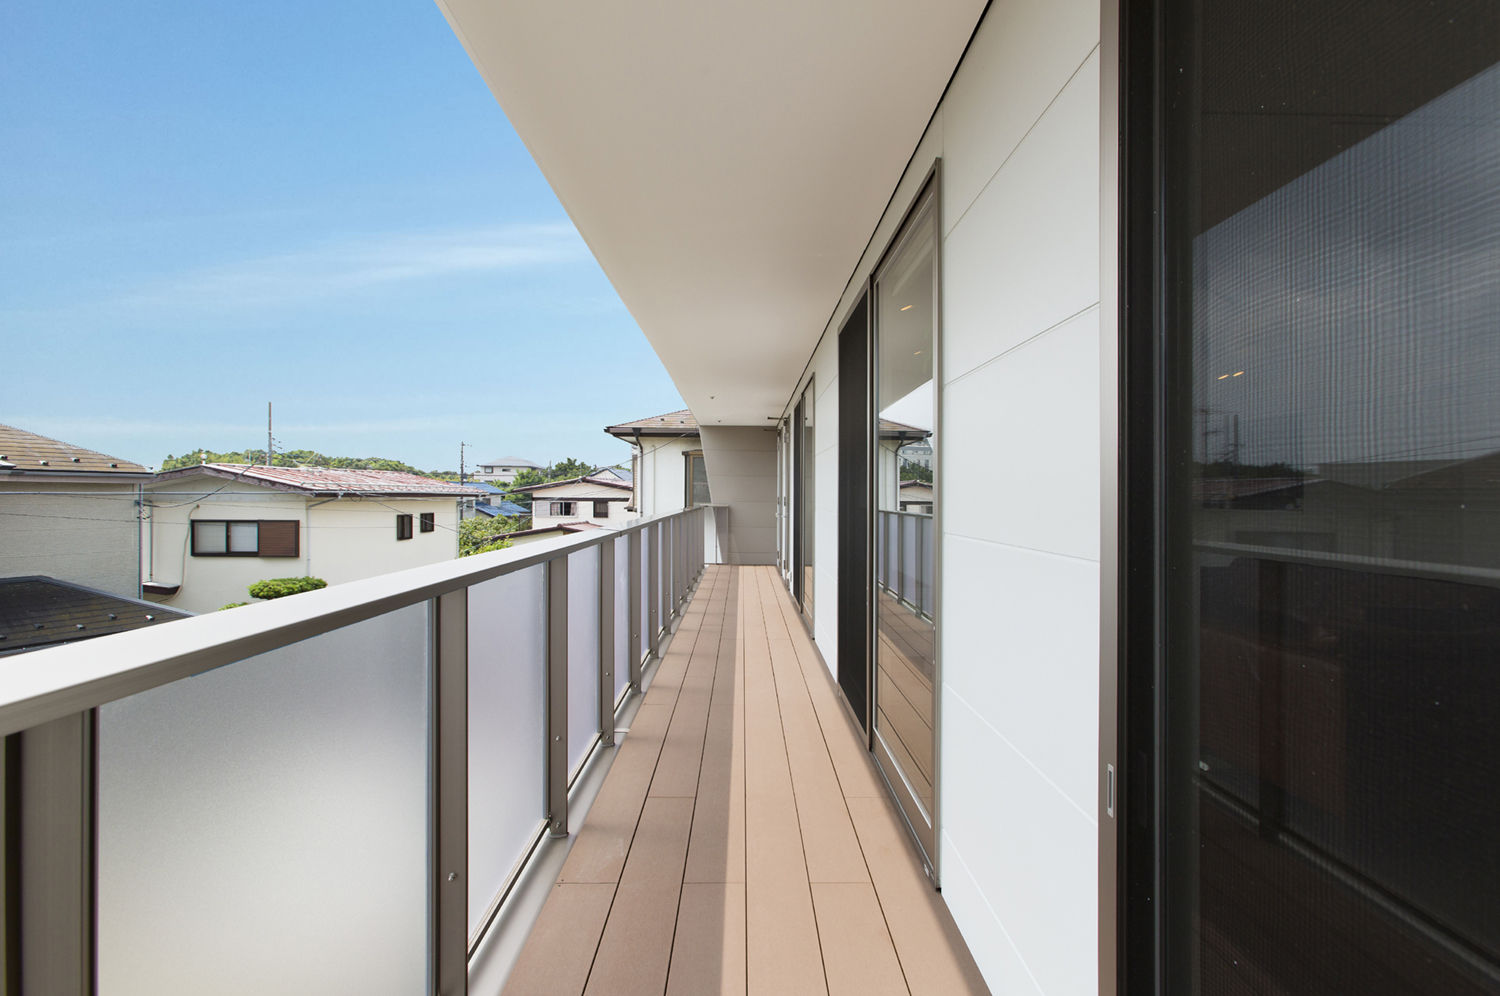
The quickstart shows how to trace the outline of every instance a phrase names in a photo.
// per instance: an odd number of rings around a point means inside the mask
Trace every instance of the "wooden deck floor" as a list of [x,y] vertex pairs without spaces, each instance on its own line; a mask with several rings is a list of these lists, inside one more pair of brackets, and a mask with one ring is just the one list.
[[874,767],[772,568],[710,566],[633,722],[505,988],[505,994],[885,994],[957,994],[988,992],[945,907],[927,882]]

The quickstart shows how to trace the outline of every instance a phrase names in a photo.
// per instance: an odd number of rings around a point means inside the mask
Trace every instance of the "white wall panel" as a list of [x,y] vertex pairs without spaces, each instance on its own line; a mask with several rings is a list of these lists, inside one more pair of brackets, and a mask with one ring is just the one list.
[[[1095,48],[1099,38],[1099,4],[1090,0],[1002,0],[991,5],[985,29],[978,33],[944,100],[944,232],[950,231]],[[1004,24],[1001,30],[989,30],[990,21]]]
[[[994,992],[1019,991],[989,973],[1004,963],[1007,934],[1041,990],[1054,996],[1091,993],[1096,990],[1097,886],[1096,823],[1022,757],[960,697],[945,689],[943,705],[945,749],[943,849],[945,866],[959,857],[971,873],[994,916],[965,918],[957,920]],[[946,749],[948,744],[964,744],[962,752]]]
[[[945,464],[942,491],[945,532],[1089,559],[1098,560],[1099,505],[1098,311],[1094,309],[1031,341],[998,361],[944,388]],[[1095,602],[1070,607],[1075,612],[1096,613]]]
[[1097,598],[1100,568],[1092,561],[1037,552],[949,535],[944,550],[944,654],[955,665],[948,669],[946,685],[958,693],[1082,810],[1093,811],[1097,781],[1096,720],[1098,685],[1098,625],[1092,607]]
[[1099,301],[1098,56],[1096,52],[1079,71],[946,240],[944,248],[944,380],[949,382]]

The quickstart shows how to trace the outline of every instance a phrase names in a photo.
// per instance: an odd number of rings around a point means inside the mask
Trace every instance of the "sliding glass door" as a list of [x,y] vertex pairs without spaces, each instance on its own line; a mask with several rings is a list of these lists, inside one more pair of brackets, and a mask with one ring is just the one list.
[[1139,493],[1126,515],[1136,523],[1132,587],[1130,626],[1150,632],[1129,642],[1127,939],[1123,948],[1130,990],[1181,993],[1500,993],[1500,389],[1500,6],[1488,0],[1353,4],[1333,0],[1207,3],[1167,0],[1158,5],[1160,135],[1132,183],[1158,220],[1132,230],[1132,261],[1160,260],[1158,317],[1134,336],[1132,438],[1146,441],[1157,512]]
[[937,701],[935,466],[937,435],[936,360],[938,299],[936,183],[935,179],[913,210],[874,278],[874,509],[874,751],[932,868],[936,845]]

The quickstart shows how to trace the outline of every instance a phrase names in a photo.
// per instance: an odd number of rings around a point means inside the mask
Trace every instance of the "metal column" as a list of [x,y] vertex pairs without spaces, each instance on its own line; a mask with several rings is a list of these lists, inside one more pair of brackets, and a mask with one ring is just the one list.
[[628,661],[630,669],[630,685],[637,693],[642,689],[642,665],[644,654],[641,629],[642,606],[644,594],[642,580],[642,530],[629,532],[627,543],[628,573],[627,585],[629,593],[628,606],[628,628],[630,635],[628,654]]
[[436,990],[439,996],[463,996],[467,991],[468,929],[468,728],[468,675],[467,588],[441,595],[431,602],[435,681],[433,726],[435,743],[433,767],[436,845],[433,856],[433,929],[436,967]]
[[546,756],[545,789],[547,829],[551,837],[562,837],[568,834],[567,794],[568,772],[567,740],[568,588],[568,564],[566,555],[546,562],[547,667],[546,685],[547,713],[545,726]]
[[614,680],[616,637],[615,604],[615,539],[607,538],[600,544],[598,621],[599,625],[598,658],[598,727],[601,746],[610,747],[615,743],[615,711]]

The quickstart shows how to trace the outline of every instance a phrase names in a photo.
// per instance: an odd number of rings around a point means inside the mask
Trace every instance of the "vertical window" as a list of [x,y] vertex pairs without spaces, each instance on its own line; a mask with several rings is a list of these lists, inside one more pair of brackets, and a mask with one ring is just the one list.
[[606,500],[597,500],[593,502],[593,516],[597,518],[605,518],[609,517],[610,511],[610,502]]
[[[1163,533],[1150,541],[1161,594],[1156,635],[1150,669],[1132,656],[1131,737],[1156,751],[1160,798],[1141,810],[1162,814],[1146,846],[1161,862],[1127,897],[1138,924],[1162,917],[1157,982],[1170,992],[1468,993],[1500,991],[1500,792],[1500,338],[1500,6],[1479,0],[1364,6],[1316,2],[1214,3],[1165,0],[1160,165],[1164,231],[1161,318],[1159,359],[1136,363],[1165,400],[1152,447]],[[1143,235],[1131,258],[1147,262]]]
[[918,464],[916,450],[931,452],[937,441],[937,407],[934,353],[937,341],[937,201],[935,180],[917,201],[874,276],[874,410],[871,416],[875,447],[876,564],[872,572],[876,637],[874,648],[874,721],[878,760],[885,767],[898,769],[889,779],[924,850],[931,857],[936,847],[934,790],[937,778],[934,687],[936,683],[935,528],[929,509],[934,496],[931,470]]
[[413,515],[405,513],[396,514],[396,539],[399,541],[412,539],[413,534]]
[[431,512],[425,512],[420,514],[419,528],[421,533],[429,533],[435,531],[435,513]]
[[684,455],[686,463],[686,472],[685,477],[687,486],[686,507],[708,504],[712,501],[705,462],[702,451],[689,451]]

